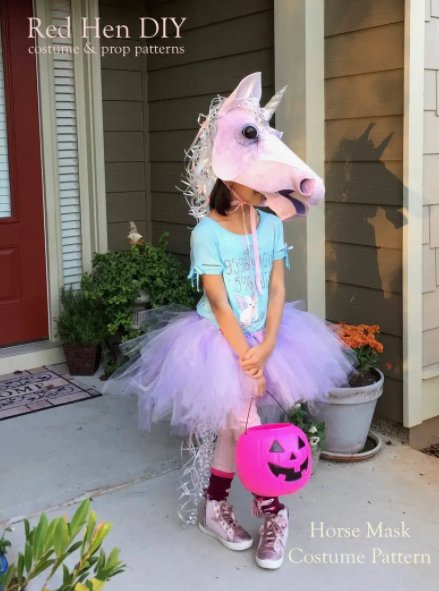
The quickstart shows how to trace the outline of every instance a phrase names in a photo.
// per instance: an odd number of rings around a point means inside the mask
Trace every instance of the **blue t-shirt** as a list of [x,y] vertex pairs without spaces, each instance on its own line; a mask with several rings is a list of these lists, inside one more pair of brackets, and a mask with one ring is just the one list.
[[[229,231],[216,221],[209,217],[204,217],[191,232],[191,266],[188,278],[193,281],[197,277],[197,288],[199,289],[199,277],[203,274],[222,274],[230,305],[242,328],[245,333],[255,332],[264,328],[267,314],[269,281],[273,261],[285,258],[289,270],[288,249],[284,237],[282,221],[275,215],[258,209],[260,219],[257,227],[258,247],[259,246],[262,293],[258,293],[255,282],[255,273],[253,239],[251,234],[243,235]],[[197,312],[219,327],[205,292],[197,304]]]

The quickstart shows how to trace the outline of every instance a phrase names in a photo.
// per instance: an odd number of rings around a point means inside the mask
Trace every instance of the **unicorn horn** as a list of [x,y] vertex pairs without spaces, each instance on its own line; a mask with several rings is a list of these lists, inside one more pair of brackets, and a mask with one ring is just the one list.
[[263,108],[263,117],[268,121],[270,120],[274,113],[277,107],[281,101],[287,89],[287,85],[286,85],[276,93],[272,97]]

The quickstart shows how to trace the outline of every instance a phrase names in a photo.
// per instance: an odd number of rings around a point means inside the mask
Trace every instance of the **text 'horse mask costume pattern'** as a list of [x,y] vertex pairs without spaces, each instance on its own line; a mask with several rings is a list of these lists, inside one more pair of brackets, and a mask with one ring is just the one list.
[[[212,99],[209,109],[192,144],[186,154],[186,175],[183,193],[190,207],[190,212],[199,222],[209,211],[209,197],[217,178],[221,179],[229,188],[233,194],[232,209],[248,205],[230,186],[230,181],[245,185],[264,195],[266,200],[260,206],[269,208],[282,220],[291,220],[295,215],[306,216],[310,206],[318,204],[324,197],[324,183],[281,139],[283,133],[270,126],[269,122],[286,90],[286,86],[276,93],[264,107],[260,107],[261,91],[261,72],[255,72],[245,77],[227,98],[218,95]],[[179,516],[184,525],[197,523],[197,507],[209,478],[211,462],[215,445],[215,433],[207,431],[190,435],[186,447],[182,446],[182,452],[189,452],[189,458],[183,466],[180,478]],[[261,290],[255,207],[250,206],[251,227],[255,256],[256,287]]]

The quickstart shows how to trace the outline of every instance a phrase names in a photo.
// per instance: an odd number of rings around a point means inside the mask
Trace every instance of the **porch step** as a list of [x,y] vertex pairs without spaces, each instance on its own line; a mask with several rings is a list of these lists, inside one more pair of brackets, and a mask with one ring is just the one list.
[[17,345],[0,347],[0,358],[5,357],[10,357],[16,355],[20,355],[32,352],[61,347],[61,343],[44,339],[45,340],[35,341],[31,342]]
[[45,365],[61,363],[65,360],[61,342],[47,340],[36,341],[13,346],[0,347],[0,376],[3,377],[18,370],[28,370]]

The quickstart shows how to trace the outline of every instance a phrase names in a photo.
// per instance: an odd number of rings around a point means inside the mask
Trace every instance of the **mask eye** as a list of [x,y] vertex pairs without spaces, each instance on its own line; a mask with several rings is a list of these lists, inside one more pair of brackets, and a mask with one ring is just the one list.
[[246,138],[247,139],[253,140],[258,138],[259,134],[258,128],[255,125],[251,124],[247,124],[242,127],[241,132],[242,136]]
[[298,444],[298,448],[300,449],[305,447],[305,444],[303,440],[299,437],[298,442],[299,440]]
[[271,447],[269,451],[272,452],[284,452],[284,450],[277,440],[274,440]]

